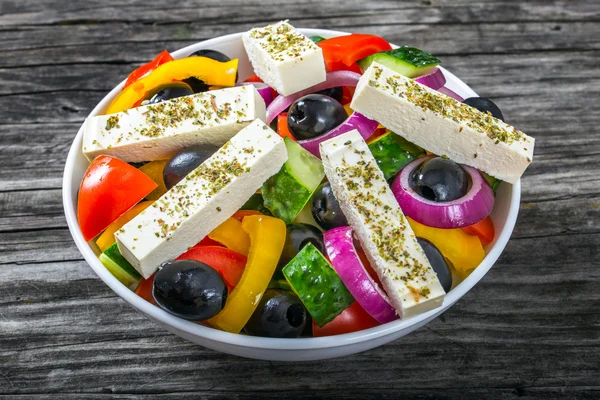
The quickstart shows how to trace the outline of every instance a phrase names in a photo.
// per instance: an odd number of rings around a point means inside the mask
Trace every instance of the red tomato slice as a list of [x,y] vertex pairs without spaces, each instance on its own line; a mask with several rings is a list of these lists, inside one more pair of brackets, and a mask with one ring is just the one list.
[[492,242],[495,236],[495,229],[492,221],[489,216],[475,224],[461,228],[466,234],[473,236],[478,236],[481,242],[484,246]]
[[358,302],[354,301],[352,305],[345,310],[332,321],[320,328],[313,319],[312,323],[313,335],[315,337],[330,336],[354,332],[380,325],[381,324],[372,317],[362,308]]
[[195,246],[177,258],[177,260],[188,259],[199,261],[204,263],[210,266],[220,273],[227,285],[230,291],[237,285],[243,273],[247,261],[247,257],[224,247],[216,246]]
[[239,210],[231,216],[234,218],[241,222],[242,222],[243,218],[250,215],[262,215],[262,213],[258,211],[252,210]]
[[343,69],[349,69],[360,73],[360,70],[356,64],[356,62],[365,57],[383,51],[391,50],[391,45],[384,39],[375,35],[361,34],[351,34],[351,35],[336,37],[320,41],[317,45],[323,49],[323,54],[325,59],[327,71],[331,71]]
[[85,174],[80,186],[78,198],[78,221],[85,240],[88,241],[98,235],[120,216],[136,204],[157,187],[156,183],[151,180],[148,176],[134,167],[114,157],[103,155],[94,159]]
[[124,88],[135,82],[149,73],[155,70],[159,66],[167,62],[175,60],[166,49],[159,54],[150,62],[139,67],[132,72],[128,77],[124,86]]
[[135,293],[142,298],[150,303],[158,306],[152,294],[153,287],[154,273],[150,278],[146,279],[142,279],[135,290]]
[[293,135],[290,131],[288,125],[287,118],[288,114],[286,113],[282,113],[278,115],[277,120],[277,132],[282,138],[287,137],[295,141],[296,140]]

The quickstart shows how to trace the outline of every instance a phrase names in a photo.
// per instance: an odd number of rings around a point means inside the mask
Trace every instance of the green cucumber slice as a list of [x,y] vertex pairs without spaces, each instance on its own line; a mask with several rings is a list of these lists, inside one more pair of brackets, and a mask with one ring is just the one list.
[[258,193],[254,193],[250,198],[241,208],[241,210],[253,210],[258,211],[267,216],[272,216],[271,212],[264,206],[264,200],[262,194]]
[[405,166],[420,156],[425,155],[425,151],[418,146],[408,141],[404,138],[392,132],[388,132],[368,145],[371,152],[376,160],[378,165],[384,174],[386,180],[394,176]]
[[292,289],[301,300],[314,320],[320,327],[331,321],[353,303],[354,299],[337,274],[326,259],[312,243],[308,243],[283,269],[283,273]]
[[270,210],[273,215],[283,220],[288,224],[292,222],[304,207],[325,176],[323,166],[320,160],[291,139],[284,138],[285,143],[288,154],[288,159],[280,171],[265,182],[261,189],[265,207]]
[[480,171],[485,179],[491,187],[495,195],[497,190],[497,189],[500,184],[502,181],[496,178],[491,176],[484,172]]
[[129,262],[122,256],[117,247],[117,243],[114,243],[100,255],[99,259],[106,268],[114,276],[122,283],[127,286],[130,286],[140,281],[141,276]]
[[374,54],[366,57],[357,62],[360,68],[363,72],[375,61],[390,68],[396,72],[407,77],[412,78],[424,75],[430,72],[435,67],[440,64],[440,60],[428,53],[413,47],[404,46],[399,48]]
[[325,38],[321,36],[312,36],[308,38],[316,44],[324,40],[325,40]]

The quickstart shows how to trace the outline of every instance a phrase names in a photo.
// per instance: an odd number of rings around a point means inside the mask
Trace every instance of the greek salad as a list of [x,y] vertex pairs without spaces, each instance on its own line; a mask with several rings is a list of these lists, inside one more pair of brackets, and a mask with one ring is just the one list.
[[282,338],[335,335],[362,330],[440,307],[446,294],[479,266],[496,235],[490,215],[494,207],[495,191],[501,181],[515,184],[532,160],[534,139],[506,123],[500,110],[491,100],[480,97],[463,99],[447,87],[439,59],[419,49],[407,46],[393,48],[384,38],[360,33],[332,38],[306,37],[286,21],[250,30],[242,35],[243,45],[255,74],[249,77],[238,76],[238,60],[213,49],[203,49],[177,60],[166,51],[131,73],[104,113],[85,120],[82,151],[91,162],[82,180],[77,199],[79,225],[84,238],[98,250],[99,260],[117,279],[147,301],[175,316],[233,333]]

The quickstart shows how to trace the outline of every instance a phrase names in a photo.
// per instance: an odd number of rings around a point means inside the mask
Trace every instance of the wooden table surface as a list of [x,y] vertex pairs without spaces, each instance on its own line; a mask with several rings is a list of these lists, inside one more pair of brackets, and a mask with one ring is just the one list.
[[[103,399],[109,397],[167,399],[325,398],[394,399],[402,395],[412,398],[600,398],[600,4],[598,0],[560,1],[459,0],[367,1],[362,0],[293,2],[273,0],[246,2],[239,0],[121,1],[0,0],[0,396],[12,399]],[[172,50],[213,37],[288,18],[298,27],[327,28],[377,34],[395,43],[418,46],[440,57],[443,64],[482,95],[495,99],[509,122],[536,138],[535,160],[525,174],[519,220],[511,240],[497,264],[481,282],[442,317],[406,337],[366,353],[335,360],[301,363],[263,362],[232,357],[196,346],[163,331],[115,295],[85,263],[68,233],[61,201],[61,180],[67,151],[82,121],[98,101],[130,71],[163,49]]]

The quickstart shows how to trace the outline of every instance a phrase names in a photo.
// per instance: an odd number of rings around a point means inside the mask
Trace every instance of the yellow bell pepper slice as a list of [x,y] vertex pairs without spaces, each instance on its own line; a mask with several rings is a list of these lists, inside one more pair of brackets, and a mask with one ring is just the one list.
[[204,57],[196,57],[198,56],[171,61],[161,65],[149,74],[128,86],[122,90],[108,107],[105,114],[110,114],[120,112],[134,107],[137,102],[144,98],[147,93],[160,85],[174,81],[181,81],[188,78],[193,77],[201,80],[208,85],[229,86],[234,86],[238,64],[238,58],[224,63]]
[[116,232],[123,226],[144,210],[151,205],[155,201],[144,201],[137,204],[122,215],[109,226],[99,237],[96,242],[102,253],[116,241],[114,234]]
[[465,233],[460,229],[444,229],[436,228],[424,225],[408,217],[407,218],[416,236],[426,239],[435,245],[442,254],[445,257],[452,263],[455,270],[461,279],[465,278],[481,263],[485,256],[485,252],[479,239],[475,236],[471,236]]
[[219,314],[208,321],[214,327],[233,333],[239,333],[254,312],[275,271],[284,245],[286,234],[286,225],[282,220],[262,215],[253,215],[243,218],[242,227],[249,235],[251,244],[246,266],[240,281],[228,297],[225,307]]
[[241,222],[233,218],[229,218],[207,235],[209,238],[222,244],[229,249],[244,255],[247,256],[250,248],[250,237],[243,228]]
[[138,169],[145,174],[151,179],[159,186],[145,197],[149,200],[157,200],[168,191],[167,190],[164,180],[163,176],[163,172],[168,160],[156,160],[143,165]]

